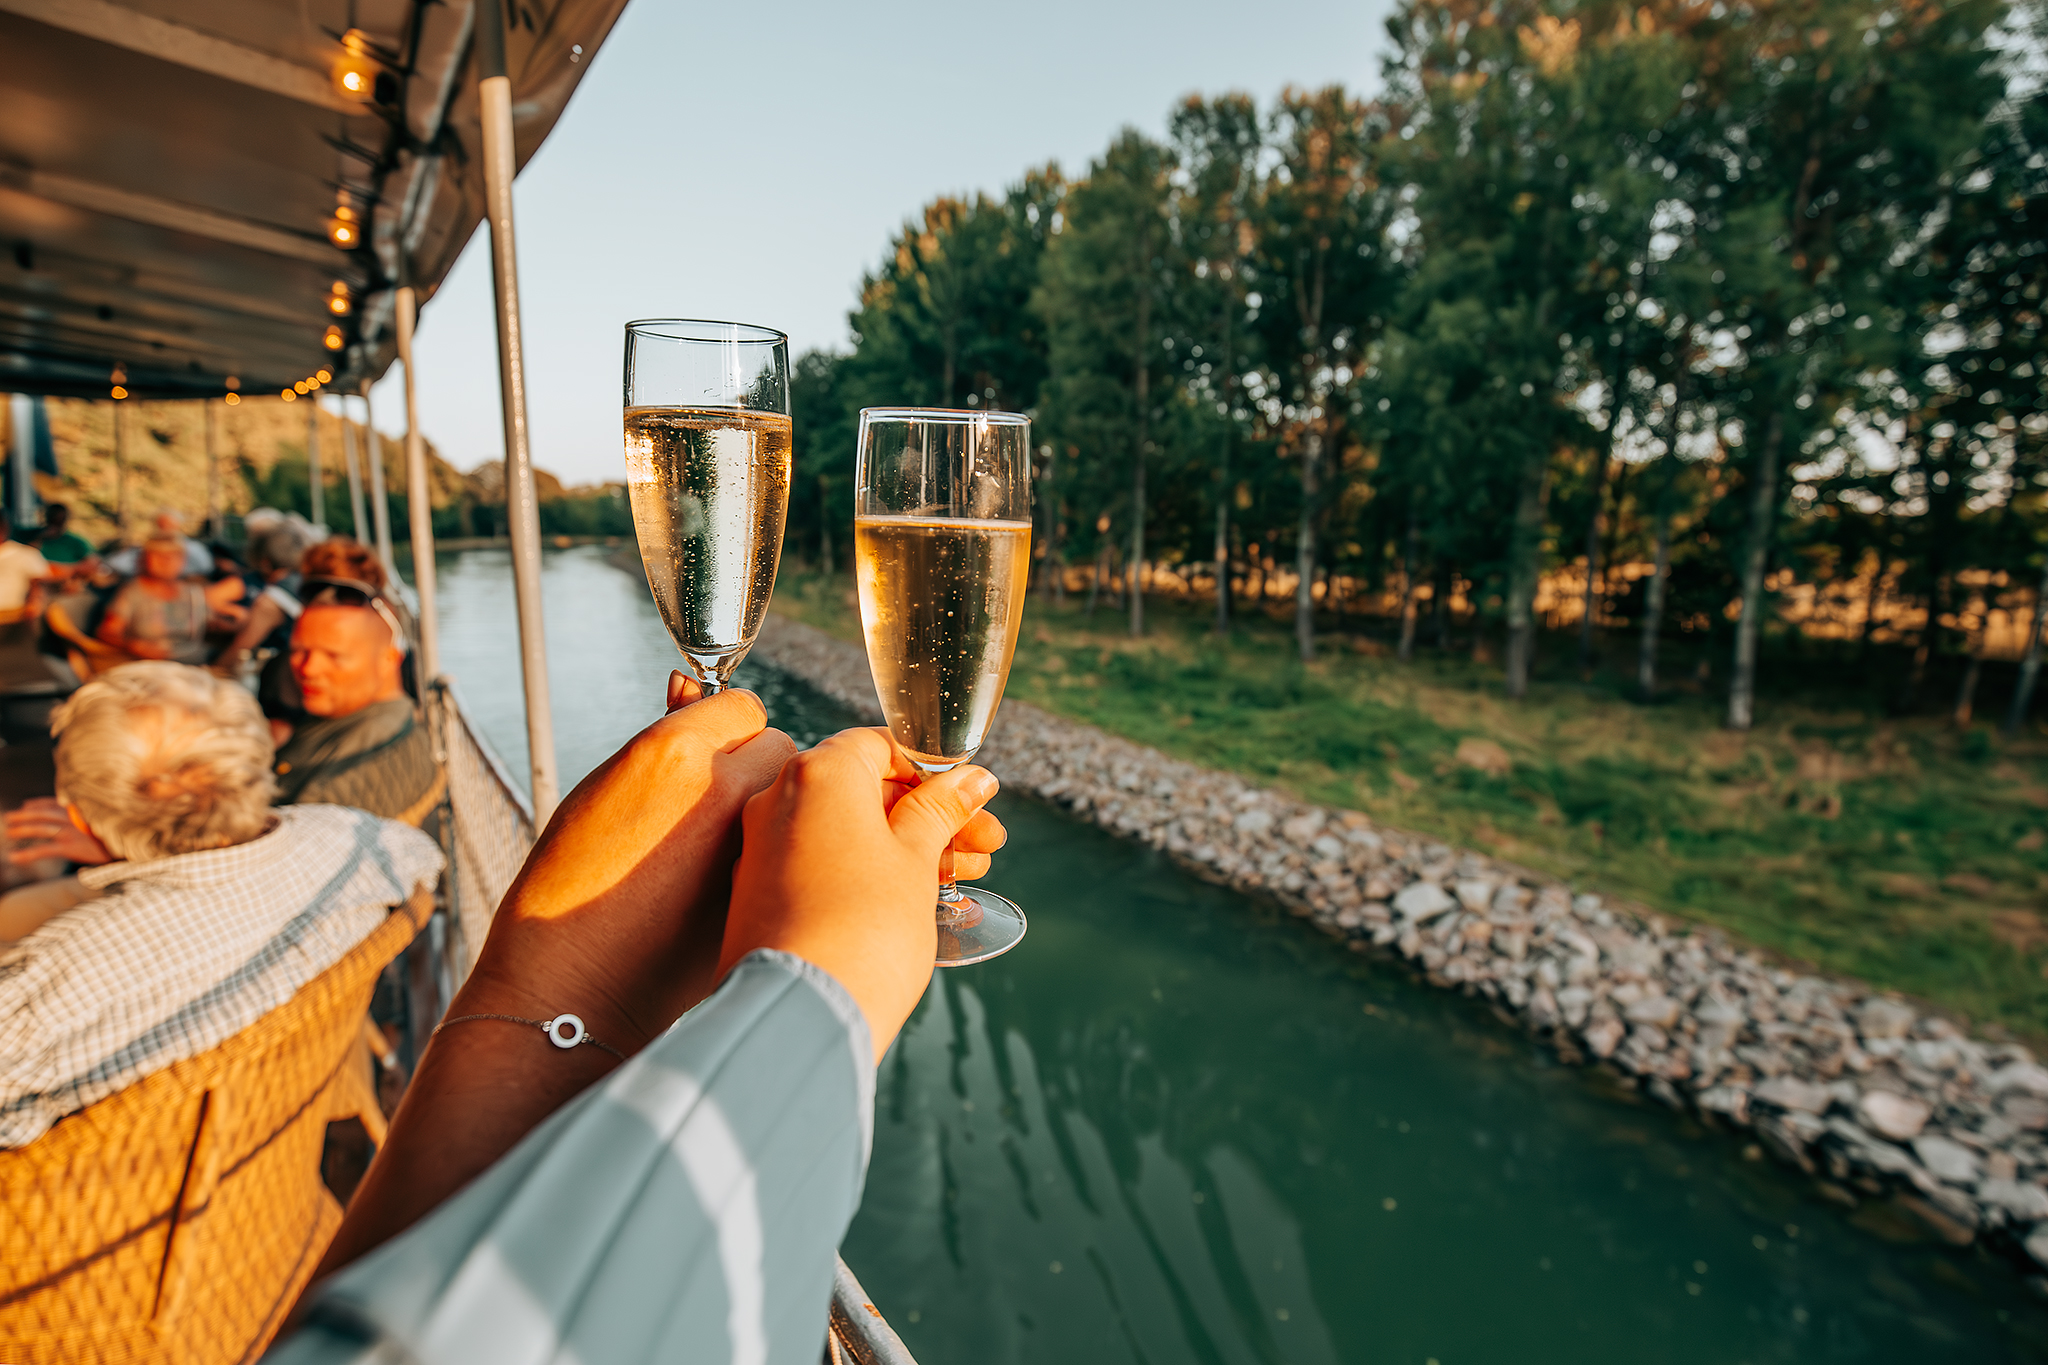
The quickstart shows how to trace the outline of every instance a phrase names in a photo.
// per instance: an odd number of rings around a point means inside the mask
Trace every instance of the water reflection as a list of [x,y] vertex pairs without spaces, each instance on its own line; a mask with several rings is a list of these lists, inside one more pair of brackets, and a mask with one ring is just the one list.
[[[2044,1359],[2048,1322],[2017,1274],[1985,1253],[1920,1242],[1879,1203],[1841,1210],[1767,1162],[1744,1160],[1740,1139],[1706,1132],[1585,1072],[1566,1069],[1473,1003],[1413,984],[1396,969],[1343,955],[1298,924],[1189,877],[1158,856],[1030,802],[999,800],[1013,837],[989,882],[1032,914],[1032,935],[1016,953],[941,976],[883,1066],[867,1195],[843,1252],[924,1365],[1066,1362],[1466,1365],[1485,1363],[1994,1362]],[[544,573],[562,772],[571,782],[659,711],[662,681],[676,656],[645,594],[591,550],[549,555]],[[483,727],[518,771],[524,764],[508,568],[503,553],[469,552],[444,566],[445,653]],[[752,668],[777,723],[807,742],[848,722],[845,713],[801,684]]]

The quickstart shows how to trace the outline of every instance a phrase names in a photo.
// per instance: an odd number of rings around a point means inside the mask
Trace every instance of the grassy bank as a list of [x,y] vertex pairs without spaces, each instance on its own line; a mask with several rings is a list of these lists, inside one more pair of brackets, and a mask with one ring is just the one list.
[[[1620,678],[1537,682],[1521,704],[1502,698],[1498,669],[1473,664],[1465,653],[1398,664],[1374,641],[1333,636],[1315,664],[1297,663],[1284,625],[1263,618],[1241,623],[1226,642],[1208,633],[1205,612],[1159,603],[1147,638],[1132,641],[1109,608],[1087,621],[1078,601],[1061,607],[1033,598],[1008,694],[1171,753],[1571,879],[1574,883],[1728,930],[1784,956],[1922,996],[1986,1024],[2048,1040],[2048,920],[2048,747],[2038,735],[2007,743],[1985,726],[1962,732],[1932,718],[1899,720],[1839,702],[1840,692],[1818,681],[1808,697],[1772,698],[1751,734],[1723,731],[1718,691],[1681,691],[1651,707],[1625,699]],[[776,608],[844,638],[859,638],[851,581],[784,572]]]

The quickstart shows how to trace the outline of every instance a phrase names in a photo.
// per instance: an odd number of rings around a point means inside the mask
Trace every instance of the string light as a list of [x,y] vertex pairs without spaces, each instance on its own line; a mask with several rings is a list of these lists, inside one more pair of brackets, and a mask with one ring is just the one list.
[[323,368],[316,371],[314,378],[318,384],[325,384],[331,382],[332,378],[332,373],[327,369]]
[[328,234],[333,245],[346,250],[358,246],[360,235],[360,228],[355,210],[346,203],[338,203],[328,223]]
[[342,37],[342,51],[333,64],[331,75],[334,87],[342,97],[358,103],[369,103],[374,97],[378,66],[367,54],[369,45],[361,31],[351,28]]
[[331,312],[337,316],[347,316],[352,310],[352,304],[347,283],[341,280],[335,280],[328,303]]
[[231,392],[225,395],[224,401],[226,406],[235,406],[240,404],[241,400],[238,394]]
[[111,397],[116,400],[121,400],[126,399],[129,395],[126,388],[116,383],[111,390]]
[[281,391],[280,397],[286,402],[291,402],[295,401],[299,395],[294,388],[286,388]]
[[330,350],[341,350],[346,343],[344,335],[338,326],[330,326],[326,331],[323,338],[325,346]]
[[294,383],[291,390],[297,395],[303,395],[311,392],[311,387],[307,381],[302,380]]

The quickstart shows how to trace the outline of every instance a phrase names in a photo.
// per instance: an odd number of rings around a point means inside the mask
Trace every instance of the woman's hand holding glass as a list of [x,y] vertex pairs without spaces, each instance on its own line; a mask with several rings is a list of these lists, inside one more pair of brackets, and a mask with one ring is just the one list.
[[931,910],[940,886],[942,856],[953,849],[954,875],[980,875],[1008,836],[998,820],[982,809],[999,787],[994,775],[972,764],[923,778],[884,728],[843,731],[787,761],[773,786],[748,802],[720,973],[760,947],[788,951],[828,971],[854,996],[866,1016],[878,1061],[923,994],[935,965],[937,926]]

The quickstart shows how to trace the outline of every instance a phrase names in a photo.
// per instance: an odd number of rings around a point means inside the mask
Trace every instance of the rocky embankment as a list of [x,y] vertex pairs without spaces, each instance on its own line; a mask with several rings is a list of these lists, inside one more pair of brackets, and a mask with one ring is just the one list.
[[[1860,985],[1783,970],[1720,935],[1630,911],[1505,864],[1202,769],[1018,702],[1007,702],[981,758],[1014,791],[1026,792],[1169,853],[1210,879],[1279,901],[1357,951],[1385,950],[1412,962],[1432,983],[1483,996],[1572,1061],[1604,1063],[1664,1102],[1729,1127],[1753,1129],[1762,1148],[1819,1180],[1823,1193],[1844,1203],[1887,1197],[1937,1235],[1959,1245],[1984,1235],[2048,1265],[2048,1072],[2025,1047],[1973,1040],[1951,1021]],[[753,653],[874,718],[880,714],[863,651],[795,622],[772,617]]]

